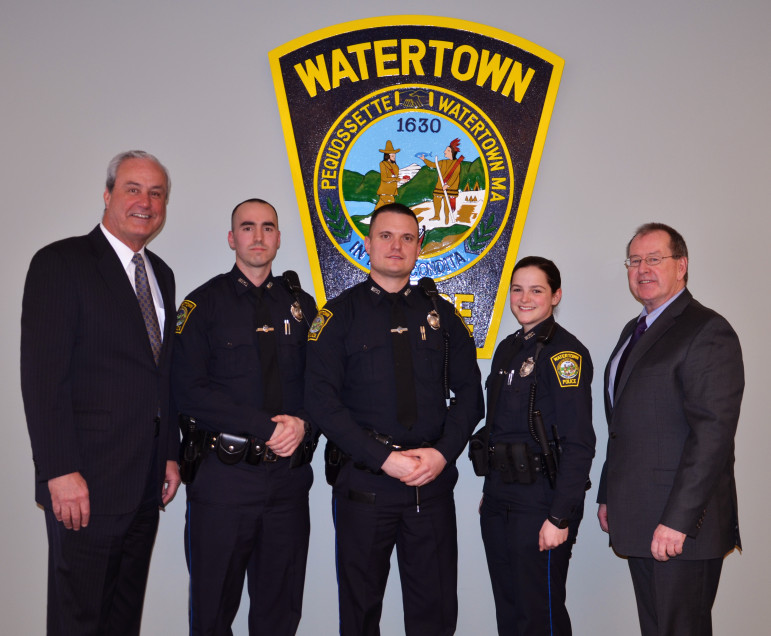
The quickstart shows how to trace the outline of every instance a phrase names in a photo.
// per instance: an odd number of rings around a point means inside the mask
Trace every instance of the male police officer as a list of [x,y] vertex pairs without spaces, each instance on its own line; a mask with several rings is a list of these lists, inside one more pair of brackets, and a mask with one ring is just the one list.
[[190,294],[182,303],[178,314],[172,374],[173,393],[178,409],[204,431],[203,458],[192,483],[187,486],[186,550],[191,586],[190,622],[192,634],[228,634],[238,608],[246,573],[250,597],[249,634],[295,634],[300,619],[309,536],[308,492],[312,482],[309,448],[311,432],[303,408],[303,383],[308,322],[315,312],[315,301],[285,277],[273,277],[270,267],[281,244],[277,214],[272,205],[260,199],[248,199],[234,208],[228,241],[237,261],[231,272],[217,276]]
[[[410,275],[419,253],[418,226],[414,213],[402,204],[389,204],[374,211],[365,245],[371,261],[370,277],[329,302],[316,318],[309,334],[306,404],[311,416],[343,454],[342,466],[333,488],[333,512],[336,528],[341,634],[379,634],[379,623],[392,550],[396,544],[402,587],[406,634],[453,634],[457,617],[457,540],[453,490],[458,474],[454,463],[484,411],[474,343],[461,319],[450,304],[440,298],[431,299],[420,288],[410,285]],[[445,400],[445,381],[458,399],[448,409]]]

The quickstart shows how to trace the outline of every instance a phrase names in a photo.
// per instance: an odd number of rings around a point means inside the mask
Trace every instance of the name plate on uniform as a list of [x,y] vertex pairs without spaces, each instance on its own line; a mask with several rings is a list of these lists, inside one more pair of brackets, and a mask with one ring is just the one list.
[[473,333],[480,357],[491,357],[502,312],[507,304],[508,288],[564,63],[561,58],[522,38],[491,27],[454,19],[423,16],[390,16],[340,24],[300,37],[270,52],[270,63],[319,305],[366,277],[370,263],[363,244],[375,208],[394,201],[409,206],[417,216],[423,248],[411,276],[414,282],[427,275],[435,280],[440,293],[453,303]]

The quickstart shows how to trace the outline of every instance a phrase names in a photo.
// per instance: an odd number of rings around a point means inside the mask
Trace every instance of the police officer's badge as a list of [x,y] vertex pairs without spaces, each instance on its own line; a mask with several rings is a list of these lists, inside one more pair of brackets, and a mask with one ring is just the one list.
[[520,368],[519,373],[520,377],[526,377],[531,374],[533,370],[535,365],[533,356],[527,358],[522,364]]
[[303,312],[299,301],[294,301],[290,307],[290,311],[292,316],[299,324],[303,319]]
[[580,381],[581,365],[581,355],[574,352],[565,351],[554,355],[550,358],[561,387],[565,387],[578,386]]
[[324,328],[333,315],[332,312],[324,308],[321,308],[312,323],[308,333],[308,341],[316,341]]
[[175,330],[176,334],[181,334],[188,319],[191,312],[195,309],[196,305],[195,303],[185,298],[182,302],[177,313],[176,320],[176,326]]
[[423,248],[410,278],[415,282],[426,275],[434,279],[441,294],[452,303],[472,332],[482,357],[490,357],[508,294],[508,287],[564,63],[561,58],[520,37],[486,26],[448,18],[420,16],[389,16],[336,25],[298,38],[270,52],[270,60],[317,296],[320,305],[362,279],[371,266],[364,245],[373,211],[394,201],[411,207],[418,221]]

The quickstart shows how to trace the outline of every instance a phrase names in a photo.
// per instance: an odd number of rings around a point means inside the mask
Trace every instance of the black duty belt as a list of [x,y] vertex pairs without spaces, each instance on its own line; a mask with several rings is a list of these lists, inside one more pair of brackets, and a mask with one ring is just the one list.
[[542,456],[538,453],[534,453],[526,443],[506,443],[498,442],[489,446],[490,467],[502,474],[503,483],[533,484],[538,476],[546,474]]
[[278,456],[265,444],[264,440],[249,435],[238,435],[224,432],[218,433],[206,431],[202,452],[204,456],[213,453],[225,464],[232,465],[244,461],[251,465],[258,465],[262,463],[274,463],[281,459],[287,459]]

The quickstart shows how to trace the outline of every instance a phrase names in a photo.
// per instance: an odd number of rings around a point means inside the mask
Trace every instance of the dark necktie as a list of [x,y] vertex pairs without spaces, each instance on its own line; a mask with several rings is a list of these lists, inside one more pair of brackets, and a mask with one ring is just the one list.
[[255,307],[255,334],[261,366],[263,385],[263,409],[273,416],[282,412],[282,392],[280,372],[278,364],[277,341],[269,307],[264,298],[264,289],[260,287],[255,287],[252,292],[256,300]]
[[144,260],[141,254],[135,253],[132,258],[132,262],[135,267],[135,285],[136,293],[148,336],[154,360],[156,365],[158,364],[162,343],[158,319],[155,307],[153,301]]
[[646,319],[645,315],[638,320],[635,330],[632,335],[629,342],[624,350],[618,363],[614,383],[614,395],[617,394],[619,383],[624,367],[632,349],[645,331],[647,327]]
[[391,304],[391,323],[392,345],[396,390],[397,420],[405,428],[409,431],[417,420],[417,403],[409,333],[407,329],[407,323],[402,304],[403,300],[400,294],[389,294],[388,298]]

